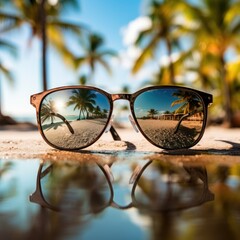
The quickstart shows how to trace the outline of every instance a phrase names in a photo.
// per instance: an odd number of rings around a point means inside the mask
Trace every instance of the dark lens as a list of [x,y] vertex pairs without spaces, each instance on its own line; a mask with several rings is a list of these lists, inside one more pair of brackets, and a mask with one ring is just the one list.
[[145,208],[150,210],[159,211],[169,211],[185,209],[193,207],[204,203],[208,201],[213,200],[213,194],[208,190],[206,169],[199,167],[178,167],[176,166],[172,167],[161,163],[156,161],[146,168],[138,180],[133,190],[134,190],[133,194],[135,203],[138,208]]
[[140,93],[135,100],[134,105],[134,112],[137,123],[142,132],[149,141],[158,146],[167,149],[172,149],[187,148],[195,145],[201,136],[204,129],[205,117],[205,111],[204,104],[200,96],[193,91],[183,88],[163,88],[159,89],[153,89]]
[[[100,168],[97,164],[91,163],[87,164],[71,163],[57,163],[50,166],[50,171],[42,177],[40,182],[43,196],[46,202],[53,208],[63,212],[73,213],[82,215],[83,214],[96,213],[102,210],[108,206],[111,199],[111,192],[109,182]],[[43,173],[46,168],[43,168],[42,173]]]
[[48,141],[57,148],[66,149],[79,149],[90,145],[96,141],[105,128],[109,118],[111,106],[108,98],[102,93],[96,90],[86,89],[68,89],[49,93],[43,100],[40,107],[40,121],[43,134]]

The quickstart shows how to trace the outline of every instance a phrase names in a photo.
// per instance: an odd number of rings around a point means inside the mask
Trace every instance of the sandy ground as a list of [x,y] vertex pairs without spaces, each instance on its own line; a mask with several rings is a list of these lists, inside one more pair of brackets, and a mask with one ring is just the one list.
[[195,162],[216,162],[229,164],[239,162],[240,164],[240,129],[229,129],[217,127],[208,127],[202,139],[197,145],[192,148],[187,150],[165,151],[154,146],[146,140],[144,138],[140,133],[136,133],[132,128],[118,129],[117,130],[122,140],[120,141],[113,141],[111,137],[110,133],[106,133],[93,145],[83,150],[75,152],[62,151],[56,150],[46,144],[38,131],[20,131],[16,129],[0,130],[0,159],[50,159],[54,160],[75,159],[95,159],[103,158],[108,160],[117,157],[123,157],[127,158],[132,157],[143,157],[149,159],[154,159],[158,158],[163,160],[184,162],[188,161]]

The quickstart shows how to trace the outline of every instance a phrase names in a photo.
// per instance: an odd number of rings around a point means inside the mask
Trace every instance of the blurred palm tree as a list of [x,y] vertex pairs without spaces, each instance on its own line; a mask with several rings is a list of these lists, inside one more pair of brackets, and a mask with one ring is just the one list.
[[177,1],[171,0],[164,0],[162,1],[152,0],[150,6],[150,10],[148,16],[152,23],[148,29],[141,32],[140,33],[135,43],[138,46],[142,46],[142,51],[140,55],[137,59],[132,69],[132,72],[135,73],[140,70],[140,69],[146,61],[154,57],[158,51],[159,44],[163,42],[165,45],[167,50],[167,54],[169,61],[168,66],[169,76],[169,80],[171,84],[175,84],[175,73],[173,61],[172,56],[174,47],[180,47],[179,40],[180,29],[184,27],[177,22]]
[[93,79],[93,76],[96,70],[96,65],[99,64],[110,74],[111,70],[109,65],[105,58],[109,56],[116,56],[116,54],[114,51],[107,49],[104,48],[104,39],[99,35],[95,33],[90,33],[91,34],[88,34],[86,40],[81,43],[83,48],[83,55],[80,56],[75,59],[75,62],[76,68],[83,67],[81,66],[86,65],[90,68],[90,72],[91,76],[90,75],[88,79]]
[[154,109],[150,109],[148,112],[148,116],[153,119],[154,119],[154,117],[157,113],[158,115],[158,110]]
[[207,57],[212,56],[215,60],[214,64],[218,71],[218,78],[220,81],[222,100],[222,106],[224,106],[225,114],[225,122],[231,126],[232,124],[233,113],[231,103],[232,102],[231,95],[230,85],[227,79],[228,74],[227,67],[228,59],[231,55],[229,51],[234,49],[237,52],[240,48],[240,44],[239,40],[240,32],[240,20],[239,15],[240,9],[240,5],[239,1],[229,0],[230,1],[220,0],[213,1],[209,0],[202,0],[198,5],[189,3],[187,0],[184,5],[185,5],[184,12],[189,19],[194,23],[191,31],[193,36],[194,41],[193,48],[199,52],[201,56]]
[[39,1],[35,0],[28,1],[26,0],[13,0],[13,4],[17,10],[17,14],[8,14],[0,11],[0,19],[6,22],[5,26],[3,30],[5,31],[13,29],[25,24],[29,25],[31,30],[31,34],[29,40],[29,44],[31,43],[32,39],[36,37],[40,39],[42,43],[42,70],[43,90],[47,90],[47,58],[46,60],[47,52],[47,48],[48,42],[62,55],[67,62],[72,63],[72,54],[66,46],[66,40],[64,37],[64,33],[68,31],[77,35],[77,36],[81,33],[84,28],[82,25],[68,22],[60,19],[59,17],[63,12],[65,8],[71,7],[75,9],[78,5],[78,0],[67,0],[69,1],[61,0],[56,1],[44,0]]
[[89,78],[89,76],[85,74],[83,74],[79,76],[78,83],[81,85],[86,85],[87,82]]

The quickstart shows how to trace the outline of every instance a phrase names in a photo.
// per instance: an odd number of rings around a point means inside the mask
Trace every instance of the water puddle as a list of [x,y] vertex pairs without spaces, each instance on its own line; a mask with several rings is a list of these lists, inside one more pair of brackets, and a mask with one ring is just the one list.
[[203,163],[188,161],[176,161],[174,154],[169,156],[140,154],[131,153],[115,155],[105,154],[83,154],[81,160],[66,160],[48,157],[44,159],[14,160],[0,160],[0,235],[2,239],[200,239],[226,239],[240,239],[240,174],[240,164],[225,164],[210,160]]

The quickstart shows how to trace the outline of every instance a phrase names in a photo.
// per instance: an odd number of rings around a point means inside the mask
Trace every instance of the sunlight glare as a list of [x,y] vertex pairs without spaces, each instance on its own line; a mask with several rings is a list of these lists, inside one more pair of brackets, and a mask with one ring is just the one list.
[[65,107],[65,103],[61,100],[56,100],[54,104],[56,110],[58,111],[62,111]]
[[58,0],[48,0],[48,3],[53,6],[57,5],[58,4]]

